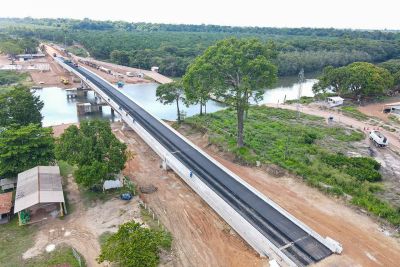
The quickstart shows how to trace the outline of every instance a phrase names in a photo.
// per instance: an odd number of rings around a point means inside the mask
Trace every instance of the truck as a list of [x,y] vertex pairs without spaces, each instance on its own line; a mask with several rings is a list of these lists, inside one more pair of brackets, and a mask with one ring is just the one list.
[[387,137],[386,137],[380,132],[376,130],[372,130],[369,135],[369,139],[373,142],[375,146],[380,147],[386,147],[389,145],[389,141],[388,141]]

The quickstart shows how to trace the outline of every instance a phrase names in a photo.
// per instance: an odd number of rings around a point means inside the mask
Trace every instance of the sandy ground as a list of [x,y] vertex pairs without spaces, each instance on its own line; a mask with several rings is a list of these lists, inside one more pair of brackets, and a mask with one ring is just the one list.
[[143,199],[155,212],[161,221],[172,234],[174,239],[173,248],[175,257],[170,266],[268,266],[268,260],[260,258],[242,239],[238,237],[222,219],[212,211],[210,207],[193,191],[172,172],[163,171],[159,166],[161,159],[132,131],[116,131],[117,137],[127,143],[129,148],[135,155],[134,159],[129,161],[126,166],[125,173],[131,177],[140,186],[152,184],[158,188],[157,192],[147,195],[143,195]]
[[[144,201],[154,210],[160,220],[173,235],[173,259],[164,266],[268,266],[268,259],[261,259],[212,209],[177,176],[171,171],[165,171],[159,168],[160,160],[156,154],[132,131],[123,130],[114,124],[114,132],[119,139],[127,143],[134,156],[127,164],[124,173],[132,178],[139,186],[153,184],[159,189],[154,193],[143,196]],[[342,200],[329,197],[303,183],[300,179],[290,176],[275,178],[259,168],[251,168],[237,165],[228,160],[229,156],[223,154],[208,144],[207,137],[203,135],[184,132],[192,141],[264,194],[323,236],[329,236],[342,244],[344,249],[342,255],[332,255],[315,266],[396,266],[400,259],[400,245],[398,239],[391,237],[391,229],[384,229],[373,219],[358,209],[347,206]],[[93,259],[98,253],[99,249],[97,241],[98,234],[109,229],[106,223],[110,218],[117,217],[116,213],[122,204],[118,199],[94,206],[86,211],[83,207],[77,206],[76,210],[63,221],[48,225],[38,234],[36,246],[29,253],[40,251],[49,243],[58,244],[63,242],[72,245],[88,258],[91,267],[97,265]],[[138,217],[135,205],[129,205],[132,218]],[[71,195],[72,200],[79,203],[79,195]],[[54,239],[49,230],[58,233]],[[72,232],[66,238],[66,232]],[[76,186],[73,182],[68,186]],[[73,192],[77,191],[69,188]]]
[[66,188],[69,201],[73,208],[72,212],[62,220],[58,219],[51,219],[42,222],[36,235],[34,246],[23,254],[23,258],[27,258],[34,257],[45,252],[45,247],[51,244],[57,245],[66,244],[73,247],[84,256],[88,266],[104,266],[97,263],[95,259],[100,254],[100,246],[98,240],[99,236],[105,232],[116,232],[120,224],[128,221],[135,220],[141,222],[140,217],[140,210],[137,197],[128,202],[115,198],[105,202],[99,202],[88,208],[84,206],[77,186],[71,175],[68,179],[68,184]]
[[[72,76],[58,65],[54,61],[49,55],[44,58],[40,58],[22,62],[16,61],[15,60],[15,64],[18,65],[27,66],[37,64],[49,64],[50,71],[29,70],[29,74],[31,75],[32,81],[35,85],[40,86],[55,86],[63,88],[69,88],[78,86],[80,84],[73,84],[73,76]],[[0,65],[7,65],[12,63],[4,55],[0,55]],[[61,77],[65,77],[69,79],[70,83],[71,84],[65,85],[61,83]]]
[[[73,247],[84,256],[88,266],[102,266],[95,261],[100,252],[100,246],[98,240],[99,236],[105,232],[116,232],[120,224],[133,220],[138,222],[142,222],[140,216],[139,198],[135,197],[129,202],[123,201],[116,197],[105,202],[97,202],[88,207],[84,205],[81,194],[72,176],[68,176],[66,188],[68,200],[72,209],[69,214],[62,219],[49,219],[40,223],[38,232],[36,233],[34,246],[24,253],[22,258],[31,258],[45,252],[46,246],[53,244],[57,246],[62,244],[66,244]],[[53,127],[56,136],[61,134],[68,125],[62,125]]]
[[[120,138],[129,144],[129,148],[137,155],[134,160],[128,163],[126,173],[132,175],[138,184],[152,184],[158,187],[158,191],[144,198],[154,210],[174,236],[174,246],[176,258],[173,266],[268,266],[267,260],[259,258],[244,242],[231,231],[228,225],[223,221],[182,181],[173,173],[159,169],[159,157],[133,132],[115,132]],[[343,255],[334,255],[317,264],[317,266],[396,266],[400,259],[400,245],[397,239],[389,236],[388,231],[381,228],[379,224],[358,209],[347,207],[343,201],[331,198],[314,189],[307,186],[299,179],[292,177],[274,178],[260,169],[240,166],[226,160],[227,156],[221,154],[208,145],[207,138],[198,134],[193,134],[188,137],[223,164],[292,214],[315,230],[323,236],[329,236],[343,244],[344,250]]]
[[397,266],[400,259],[400,244],[398,239],[387,236],[388,232],[383,231],[379,224],[362,212],[352,207],[347,207],[345,203],[340,200],[328,197],[317,190],[306,185],[298,178],[288,176],[281,178],[275,178],[260,169],[240,166],[225,159],[229,156],[222,154],[209,145],[206,137],[199,134],[190,134],[189,138],[225,166],[237,174],[261,192],[323,236],[328,236],[340,242],[343,246],[344,250],[342,255],[334,255],[315,265],[318,266]]
[[388,122],[389,120],[388,118],[389,114],[386,114],[382,112],[384,104],[394,103],[396,102],[400,102],[400,97],[394,97],[382,103],[376,103],[370,104],[363,106],[361,106],[357,109],[361,112],[367,115],[367,116],[371,116],[376,117],[384,121],[384,122]]

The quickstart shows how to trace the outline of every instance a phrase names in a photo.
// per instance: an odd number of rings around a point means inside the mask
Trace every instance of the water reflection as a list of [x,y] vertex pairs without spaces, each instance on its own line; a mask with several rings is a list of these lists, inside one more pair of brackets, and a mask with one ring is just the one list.
[[[33,93],[39,96],[44,103],[44,107],[42,111],[43,119],[43,125],[48,126],[66,123],[75,123],[85,119],[89,119],[98,118],[112,121],[119,120],[117,112],[115,118],[111,114],[111,109],[104,105],[103,112],[83,115],[77,115],[76,103],[95,102],[94,93],[90,90],[86,96],[78,97],[74,99],[67,99],[66,90],[54,87],[37,90]],[[176,104],[164,105],[156,100],[156,89],[159,84],[151,83],[145,84],[127,85],[121,90],[148,111],[157,117],[168,120],[176,120]],[[265,91],[264,98],[260,103],[282,103],[285,97],[289,100],[297,98],[299,85],[296,81],[296,78],[283,78],[274,88]],[[313,79],[308,79],[302,86],[302,96],[313,96],[312,87],[317,80]],[[186,112],[188,117],[199,113],[199,105],[186,106],[182,103],[180,103],[181,110]],[[224,108],[224,105],[214,101],[208,101],[207,106],[207,112],[210,113]]]

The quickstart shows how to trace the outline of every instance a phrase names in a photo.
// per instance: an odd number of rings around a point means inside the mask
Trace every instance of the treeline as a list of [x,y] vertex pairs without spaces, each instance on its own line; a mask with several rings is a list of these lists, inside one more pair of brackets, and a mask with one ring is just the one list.
[[97,21],[86,18],[82,20],[60,18],[56,19],[36,19],[28,17],[26,18],[0,18],[0,23],[4,24],[23,25],[27,24],[50,27],[64,27],[75,30],[101,30],[99,31],[110,30],[137,31],[152,32],[185,32],[218,33],[241,34],[264,35],[291,36],[337,37],[364,38],[379,40],[394,40],[400,37],[398,33],[391,31],[369,30],[336,29],[332,28],[284,28],[262,27],[250,27],[228,26],[213,25],[171,24],[149,23],[140,22],[136,23],[121,21]]
[[178,78],[184,74],[189,64],[208,47],[214,44],[219,40],[229,37],[249,38],[253,37],[266,41],[273,41],[279,54],[276,60],[279,76],[296,75],[302,68],[307,72],[319,71],[328,66],[341,67],[356,61],[371,62],[380,62],[400,57],[400,33],[381,31],[362,31],[327,29],[313,29],[307,28],[291,29],[247,27],[232,27],[209,25],[181,25],[138,23],[130,23],[118,21],[105,21],[58,19],[26,19],[0,19],[0,27],[4,32],[17,36],[42,39],[67,45],[81,44],[95,58],[129,66],[148,69],[154,66],[159,66],[162,74]]

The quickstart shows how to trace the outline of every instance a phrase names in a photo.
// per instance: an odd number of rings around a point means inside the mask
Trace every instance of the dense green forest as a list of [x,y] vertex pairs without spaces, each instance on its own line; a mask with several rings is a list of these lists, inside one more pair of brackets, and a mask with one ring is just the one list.
[[188,65],[209,46],[214,44],[219,40],[229,37],[235,37],[244,38],[255,37],[267,42],[273,41],[279,53],[276,61],[280,76],[297,74],[302,67],[307,72],[318,71],[329,65],[336,67],[343,66],[356,61],[379,62],[400,57],[400,33],[387,31],[371,31],[328,29],[298,28],[235,27],[211,25],[177,25],[167,24],[133,23],[118,21],[104,21],[61,19],[34,19],[30,18],[16,19],[4,19],[0,20],[0,31],[11,36],[36,38],[69,45],[82,44],[94,58],[126,65],[149,69],[153,65],[159,66],[162,73],[169,76],[178,77],[184,74]]

